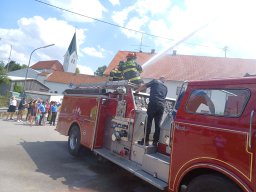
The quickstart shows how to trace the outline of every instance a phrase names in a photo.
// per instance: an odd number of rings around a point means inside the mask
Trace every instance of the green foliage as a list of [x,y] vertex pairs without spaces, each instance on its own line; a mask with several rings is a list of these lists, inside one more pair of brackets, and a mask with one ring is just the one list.
[[104,71],[106,70],[107,66],[103,65],[105,66],[98,67],[98,68],[94,74],[97,76],[103,76]]
[[16,61],[10,61],[7,65],[6,63],[5,69],[7,70],[8,68],[8,71],[15,71],[20,69],[28,67],[24,64],[23,65],[19,65],[21,64],[14,62]]
[[4,66],[4,64],[2,61],[0,64],[0,84],[4,84],[2,83],[9,84],[10,82],[9,78],[8,80],[7,72]]
[[75,72],[76,74],[80,74],[80,71],[78,67],[77,67]]
[[2,61],[0,61],[0,66],[5,66],[4,62]]
[[13,90],[15,92],[21,93],[23,90],[22,86],[21,86],[16,83],[15,84]]
[[21,67],[21,69],[26,68],[27,68],[27,65],[26,64],[22,64]]
[[9,96],[7,95],[4,96],[0,95],[0,107],[8,107],[9,103]]

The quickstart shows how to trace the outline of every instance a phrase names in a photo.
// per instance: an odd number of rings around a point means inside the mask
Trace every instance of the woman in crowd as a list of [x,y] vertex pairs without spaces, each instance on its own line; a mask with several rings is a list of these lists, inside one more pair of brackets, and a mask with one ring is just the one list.
[[13,116],[16,111],[17,104],[17,100],[16,100],[15,96],[12,96],[10,100],[9,109],[8,107],[7,113],[8,111],[6,119],[7,121],[10,115],[10,120],[13,120]]
[[33,100],[31,104],[30,119],[30,125],[32,126],[35,120],[35,118],[37,114],[38,109],[37,106],[37,100]]

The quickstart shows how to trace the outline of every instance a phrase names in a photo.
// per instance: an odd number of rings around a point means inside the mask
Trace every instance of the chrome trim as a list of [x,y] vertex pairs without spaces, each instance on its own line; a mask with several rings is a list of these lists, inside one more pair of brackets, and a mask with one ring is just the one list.
[[250,150],[252,146],[252,122],[254,114],[254,110],[252,110],[250,116],[250,124],[248,136],[248,146]]
[[199,124],[189,123],[179,121],[175,121],[176,124],[181,124],[193,126],[199,126],[204,128],[215,129],[224,131],[229,132],[235,133],[248,134],[248,132],[244,131],[240,131],[228,129],[226,128],[216,127],[204,125]]
[[[136,110],[134,109],[132,109],[129,114],[128,127],[128,133],[131,133],[130,129],[132,122],[132,112]],[[133,130],[132,133],[131,138],[130,138],[127,139],[132,141],[133,137]],[[129,135],[127,136],[129,137]],[[133,126],[132,125],[132,127],[133,127]]]
[[97,106],[97,113],[95,121],[93,133],[93,137],[91,145],[91,150],[93,150],[95,143],[96,131],[98,127],[98,122],[99,124],[98,119],[100,108],[100,100],[97,99],[97,103],[98,101]]
[[[183,90],[183,87],[185,87],[186,84],[188,84],[188,81],[186,80],[182,83],[180,91],[177,97],[175,98],[177,98],[174,104],[173,109],[174,111],[175,109],[178,99],[180,96]],[[186,90],[187,89],[184,90],[185,92]],[[176,113],[177,111],[178,110],[175,111]]]
[[92,98],[90,97],[94,98],[96,97],[99,98],[106,98],[107,100],[108,96],[104,95],[95,95],[91,94],[93,95],[83,94],[69,94],[65,93],[64,96],[72,96],[79,97],[83,96],[81,97]]

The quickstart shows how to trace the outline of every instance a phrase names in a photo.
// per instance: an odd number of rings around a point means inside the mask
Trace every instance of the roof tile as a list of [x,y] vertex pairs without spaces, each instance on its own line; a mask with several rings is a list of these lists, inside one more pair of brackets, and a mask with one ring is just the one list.
[[[164,76],[168,80],[182,81],[187,80],[195,80],[212,79],[221,78],[238,77],[242,77],[248,74],[256,74],[256,59],[246,59],[234,58],[214,57],[200,56],[186,55],[176,55],[166,54],[161,57],[153,63],[143,67],[143,73],[140,75],[144,78],[158,78]],[[130,51],[119,51],[115,56],[105,71],[103,75],[109,75],[110,71],[117,66],[121,60],[125,60],[127,55]],[[141,52],[137,52],[137,58],[136,60],[138,64],[142,65],[151,58],[154,54]]]
[[63,66],[58,60],[50,60],[46,61],[40,61],[35,64],[31,66],[31,68],[36,70],[45,69],[50,69],[54,71],[64,71]]
[[50,75],[48,76],[47,81],[51,82],[67,84],[73,83],[71,84],[77,85],[87,83],[92,83],[103,82],[107,81],[107,79],[106,77],[96,76],[81,74],[71,73],[67,72],[55,71]]

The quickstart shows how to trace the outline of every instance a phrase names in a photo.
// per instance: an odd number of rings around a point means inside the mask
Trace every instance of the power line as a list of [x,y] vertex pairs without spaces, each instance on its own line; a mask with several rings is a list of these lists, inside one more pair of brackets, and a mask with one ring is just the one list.
[[92,17],[82,14],[66,9],[50,4],[39,0],[34,0],[36,1],[43,4],[59,9],[63,11],[64,11],[77,15],[91,19],[99,22],[107,24],[113,26],[117,27],[131,31],[146,35],[153,37],[155,37],[165,39],[170,41],[174,41],[174,39],[172,39],[168,38],[155,35],[144,32],[129,28],[122,26],[112,23],[102,20]]
[[[174,39],[169,38],[156,35],[133,29],[129,28],[119,25],[106,21],[98,19],[93,17],[78,13],[74,11],[68,10],[70,9],[65,9],[49,3],[44,2],[40,0],[34,0],[40,3],[44,4],[48,6],[53,7],[60,10],[64,11],[87,18],[100,22],[106,24],[116,27],[131,31],[138,33],[140,33],[143,37],[143,35],[147,35],[152,37],[164,39],[170,41],[174,41]],[[222,49],[224,48],[218,48],[205,45],[194,43],[185,42],[183,43],[188,45],[195,46],[199,46],[211,48]]]

